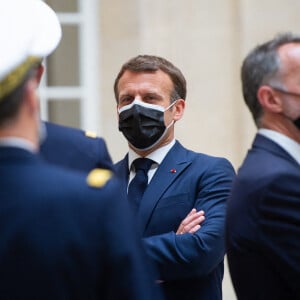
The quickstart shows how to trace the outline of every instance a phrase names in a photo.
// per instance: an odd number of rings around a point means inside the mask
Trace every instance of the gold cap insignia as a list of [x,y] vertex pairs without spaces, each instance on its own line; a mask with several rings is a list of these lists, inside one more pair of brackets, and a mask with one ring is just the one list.
[[40,63],[41,63],[41,59],[37,57],[30,56],[21,64],[15,69],[8,74],[5,78],[0,81],[0,100],[12,92],[24,79],[29,70]]
[[97,136],[96,132],[90,131],[85,131],[85,136],[92,138],[96,138]]
[[110,170],[97,168],[95,169],[94,169],[88,174],[87,179],[87,184],[92,187],[99,188],[104,186],[111,178],[113,174]]

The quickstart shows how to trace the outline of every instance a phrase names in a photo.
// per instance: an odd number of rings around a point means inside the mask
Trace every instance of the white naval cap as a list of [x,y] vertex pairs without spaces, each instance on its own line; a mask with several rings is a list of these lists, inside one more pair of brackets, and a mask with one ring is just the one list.
[[56,14],[47,4],[40,0],[0,0],[0,92],[0,100],[16,88],[22,81],[29,70],[33,65],[49,55],[55,50],[60,41],[62,33],[60,24]]

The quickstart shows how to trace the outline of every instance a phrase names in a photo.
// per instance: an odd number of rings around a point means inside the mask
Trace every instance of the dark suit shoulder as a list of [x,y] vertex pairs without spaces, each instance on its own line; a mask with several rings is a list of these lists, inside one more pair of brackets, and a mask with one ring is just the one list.
[[176,142],[174,146],[170,151],[170,153],[175,155],[179,155],[188,161],[192,162],[193,165],[198,166],[196,165],[201,165],[201,170],[202,168],[203,172],[207,169],[219,168],[219,167],[227,169],[230,173],[234,173],[234,169],[232,165],[229,160],[223,157],[220,157],[198,152],[188,149],[183,146],[177,141]]
[[[85,131],[81,129],[65,126],[62,125],[49,122],[43,122],[45,123],[46,133],[46,138],[56,139],[57,141],[61,141],[62,142],[66,140],[71,143],[74,138],[78,139],[79,138],[83,141],[81,142],[90,143],[94,143],[95,141],[100,142],[98,141],[104,142],[103,138],[99,137],[95,132],[89,131]],[[46,140],[45,142],[47,142],[47,139]]]
[[298,163],[282,148],[278,145],[272,141],[262,136],[258,135],[255,140],[252,147],[248,152],[241,166],[238,171],[238,180],[245,182],[249,182],[253,181],[257,183],[252,187],[262,184],[266,185],[266,182],[271,182],[275,180],[280,180],[280,178],[284,178],[287,174],[295,173],[296,174],[300,174],[300,167]]
[[112,161],[105,142],[103,138],[97,137],[94,133],[75,128],[60,125],[48,122],[45,122],[46,130],[46,137],[40,148],[40,152],[44,159],[49,162],[55,164],[75,170],[87,172],[98,167],[112,169]]

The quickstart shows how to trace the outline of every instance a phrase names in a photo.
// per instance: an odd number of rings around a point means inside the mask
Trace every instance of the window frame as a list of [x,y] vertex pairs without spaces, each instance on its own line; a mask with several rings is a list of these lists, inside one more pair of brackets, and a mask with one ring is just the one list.
[[[100,75],[100,64],[99,60],[100,54],[99,39],[100,41],[99,32],[100,32],[99,23],[100,9],[99,0],[78,0],[78,12],[57,12],[58,17],[62,25],[73,25],[78,26],[79,39],[78,43],[79,51],[79,86],[47,86],[47,76],[46,71],[42,79],[40,88],[41,116],[43,120],[49,120],[48,103],[50,99],[61,99],[65,101],[71,100],[75,98],[79,100],[80,112],[80,121],[79,119],[80,128],[88,130],[93,130],[99,133],[101,132],[99,116],[101,116],[100,105],[100,84],[101,80]],[[47,58],[43,63],[47,69]],[[69,47],[75,47],[78,45],[72,45]]]

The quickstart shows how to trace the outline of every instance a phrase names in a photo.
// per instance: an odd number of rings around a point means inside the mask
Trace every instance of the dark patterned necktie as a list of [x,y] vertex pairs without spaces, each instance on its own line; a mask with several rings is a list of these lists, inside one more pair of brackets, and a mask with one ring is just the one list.
[[133,164],[135,168],[136,175],[135,176],[130,183],[128,189],[128,198],[133,207],[135,212],[137,211],[140,203],[140,201],[148,184],[148,176],[147,174],[153,162],[151,159],[145,158],[139,158],[135,160],[134,159]]

